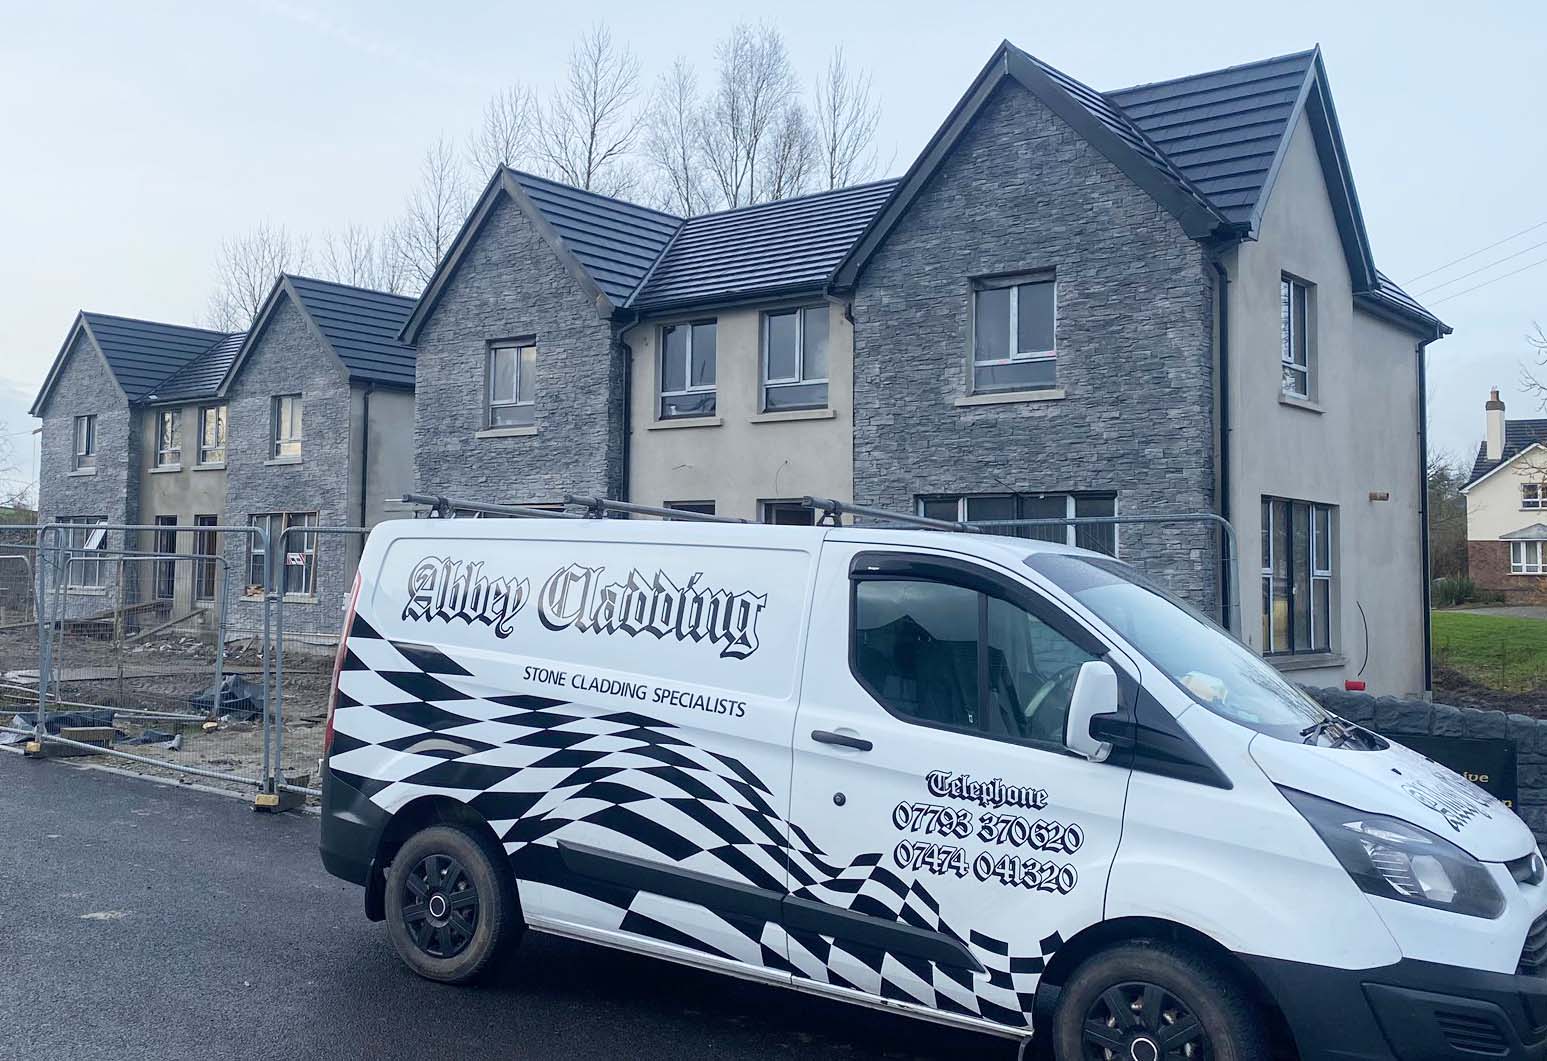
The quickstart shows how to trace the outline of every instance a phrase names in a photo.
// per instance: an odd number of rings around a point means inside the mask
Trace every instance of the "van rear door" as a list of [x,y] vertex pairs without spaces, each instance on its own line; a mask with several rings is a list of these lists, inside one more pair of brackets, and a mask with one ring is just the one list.
[[1106,881],[1118,845],[1129,770],[1072,755],[1063,747],[1063,725],[1076,672],[1088,659],[1103,658],[1124,667],[1090,631],[1004,573],[949,554],[876,547],[830,539],[823,547],[794,742],[791,896],[784,904],[791,962],[797,976],[1019,1028],[1030,1024],[1033,994],[1045,962],[1071,934],[1102,919]]

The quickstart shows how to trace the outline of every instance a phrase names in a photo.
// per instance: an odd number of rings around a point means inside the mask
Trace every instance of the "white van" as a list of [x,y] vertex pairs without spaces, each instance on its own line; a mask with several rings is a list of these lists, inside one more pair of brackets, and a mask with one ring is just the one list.
[[449,519],[385,522],[369,536],[339,656],[323,780],[322,856],[331,873],[364,886],[366,908],[413,970],[436,981],[470,981],[531,928],[975,1029],[1026,1036],[1034,1024],[1059,1059],[1254,1061],[1293,1048],[1301,1059],[1542,1058],[1547,1052],[1547,899],[1543,860],[1527,827],[1496,799],[1418,754],[1326,713],[1238,642],[1128,566],[1098,554],[1006,537],[880,528],[735,526],[638,520]]

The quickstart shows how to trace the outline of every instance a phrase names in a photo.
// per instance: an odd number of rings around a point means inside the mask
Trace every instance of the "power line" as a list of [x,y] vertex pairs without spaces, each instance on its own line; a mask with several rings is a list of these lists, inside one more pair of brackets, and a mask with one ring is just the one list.
[[1547,219],[1525,228],[1506,237],[1421,274],[1409,278],[1406,282],[1410,284],[1477,256],[1527,233],[1543,227],[1547,227]]
[[1432,286],[1416,293],[1418,297],[1490,269],[1498,265],[1519,257],[1536,249],[1547,246],[1547,241],[1541,241],[1487,264]]
[[1429,305],[1436,305],[1482,288],[1540,265],[1547,264],[1547,256],[1512,271],[1490,279],[1474,286],[1433,301]]

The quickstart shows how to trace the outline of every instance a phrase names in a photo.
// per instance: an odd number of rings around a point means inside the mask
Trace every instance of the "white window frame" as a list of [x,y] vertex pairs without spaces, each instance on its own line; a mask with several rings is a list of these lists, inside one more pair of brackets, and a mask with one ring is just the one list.
[[[1288,274],[1282,274],[1280,304],[1281,313],[1280,374],[1281,392],[1287,396],[1309,401],[1314,391],[1313,380],[1315,322],[1314,286]],[[1296,361],[1295,294],[1303,291],[1304,308],[1303,363]],[[1288,385],[1286,372],[1304,377],[1303,389],[1295,390]],[[1287,312],[1285,299],[1287,293]]]
[[249,545],[247,597],[259,596],[251,591],[255,587],[262,588],[262,580],[252,581],[253,563],[263,557],[264,573],[268,570],[265,549],[285,549],[286,556],[291,553],[299,553],[304,555],[302,587],[295,590],[285,589],[288,565],[282,561],[279,566],[281,578],[280,590],[287,599],[315,598],[317,594],[318,564],[317,534],[292,535],[285,541],[281,541],[283,531],[295,527],[317,528],[319,514],[315,511],[280,511],[249,514],[249,525],[262,528],[268,536],[267,544],[257,535],[248,536]]
[[155,466],[159,468],[174,467],[181,465],[181,409],[159,409],[156,415],[156,443]]
[[73,457],[72,466],[74,470],[82,470],[95,467],[96,447],[96,414],[86,414],[74,417],[72,430],[73,446]]
[[[1268,495],[1261,499],[1268,515],[1261,529],[1265,546],[1262,552],[1263,564],[1260,570],[1261,588],[1266,590],[1270,615],[1264,617],[1262,655],[1287,657],[1333,653],[1337,632],[1332,618],[1336,608],[1335,561],[1337,527],[1335,506]],[[1272,584],[1276,545],[1273,523],[1273,514],[1279,502],[1290,505],[1290,531],[1291,547],[1289,583],[1290,601],[1289,629],[1290,647],[1280,649],[1272,643],[1271,607],[1274,598]],[[1294,590],[1295,574],[1293,570],[1293,509],[1296,505],[1309,508],[1308,541],[1307,545],[1311,566],[1307,615],[1310,633],[1310,645],[1302,648],[1294,645]],[[1329,614],[1327,618],[1328,634],[1326,646],[1316,647],[1317,591],[1319,583],[1326,585]],[[1327,521],[1327,544],[1326,567],[1319,567],[1316,562],[1316,534],[1318,521],[1324,514]]]
[[[658,398],[656,415],[659,420],[712,416],[717,412],[718,352],[717,318],[686,321],[662,325],[658,334],[659,354],[657,365]],[[715,364],[714,369],[715,383],[692,385],[693,344],[696,328],[708,326],[715,328],[716,336]],[[684,328],[686,336],[683,370],[684,388],[667,391],[663,384],[666,378],[667,338],[668,332]],[[715,394],[715,408],[705,412],[694,412],[678,414],[666,414],[665,409],[667,399],[705,393]]]
[[[275,395],[271,402],[271,460],[299,459],[302,455],[304,446],[304,399],[301,393]],[[286,417],[284,412],[288,401],[293,415]]]
[[[535,424],[536,372],[535,363],[539,355],[535,338],[490,343],[485,366],[485,391],[486,397],[484,423],[485,428],[496,430],[511,427],[527,427]],[[498,354],[510,350],[512,361],[511,383],[512,391],[508,398],[496,397],[494,392],[495,364]],[[532,349],[534,365],[529,400],[521,401],[519,397],[522,390],[522,351]],[[496,408],[532,409],[531,418],[515,424],[498,424],[495,419]]]
[[[819,310],[830,314],[831,308],[824,303],[762,311],[760,323],[760,346],[762,351],[760,406],[761,411],[770,411],[766,396],[771,389],[821,384],[830,388],[830,374],[833,338],[830,318],[828,336],[828,373],[818,377],[808,377],[805,322],[807,312]],[[772,378],[769,373],[770,322],[773,317],[794,314],[796,318],[797,376]],[[794,407],[789,411],[830,407],[830,389],[819,406],[814,405]],[[773,411],[784,411],[781,406]]]
[[[970,386],[973,393],[998,393],[1010,388],[985,388],[979,385],[977,369],[1045,361],[1055,362],[1055,383],[1048,386],[1056,386],[1057,336],[1059,316],[1058,282],[1054,275],[1023,274],[1014,276],[975,280],[973,284],[971,313]],[[1019,344],[1019,291],[1021,286],[1050,284],[1052,292],[1054,346],[1048,350],[1022,351],[1015,349]],[[1005,357],[979,359],[976,340],[979,296],[984,292],[1008,289],[1010,300],[1010,313],[1008,339],[1012,351]]]
[[[1541,576],[1547,574],[1547,541],[1536,539],[1510,541],[1510,574],[1515,575]],[[1534,558],[1528,559],[1528,554],[1534,554]]]
[[76,516],[59,521],[72,527],[65,535],[66,550],[65,569],[63,576],[67,590],[94,591],[104,589],[106,568],[103,560],[68,559],[83,551],[99,551],[105,548],[107,532],[102,526],[108,521],[102,516]]
[[[229,420],[228,408],[226,404],[220,403],[199,407],[198,463],[202,465],[225,463]],[[212,445],[207,442],[208,428],[213,414],[218,431],[218,442]]]
[[1547,484],[1541,483],[1522,483],[1521,488],[1521,510],[1540,510],[1547,509]]

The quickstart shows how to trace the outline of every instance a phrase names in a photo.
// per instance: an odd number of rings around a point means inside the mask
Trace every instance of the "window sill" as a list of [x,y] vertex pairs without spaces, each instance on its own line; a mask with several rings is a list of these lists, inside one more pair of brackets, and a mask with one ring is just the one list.
[[108,587],[67,586],[65,587],[67,594],[75,595],[96,596],[105,596],[112,592]]
[[167,474],[178,473],[182,471],[182,465],[180,464],[171,464],[154,466],[149,469],[149,474]]
[[303,458],[298,456],[293,457],[276,457],[268,459],[263,462],[265,466],[275,466],[298,465],[303,463]]
[[1342,654],[1324,652],[1301,655],[1268,656],[1263,658],[1277,669],[1286,672],[1332,668],[1346,665],[1348,661]]
[[193,468],[194,471],[201,471],[226,470],[226,461],[196,464]]
[[1326,411],[1320,404],[1307,398],[1303,398],[1288,394],[1280,393],[1279,404],[1317,414],[1322,414]]
[[750,423],[770,423],[811,420],[827,420],[836,418],[836,411],[830,408],[817,409],[766,411],[750,417]]
[[538,433],[538,428],[534,425],[514,426],[482,429],[475,433],[475,438],[479,439],[532,436]]
[[657,420],[645,426],[649,431],[661,430],[719,427],[724,422],[720,416],[709,416],[707,417],[686,417],[674,419]]
[[955,400],[954,405],[960,407],[1001,404],[1028,403],[1061,400],[1066,398],[1066,391],[1061,388],[1049,388],[1045,389],[982,393],[968,395]]
[[[294,594],[284,594],[283,599],[284,603],[318,604],[321,599],[314,595]],[[258,604],[263,603],[265,598],[262,594],[255,594],[245,593],[238,599],[242,602]]]
[[97,473],[97,468],[92,468],[78,469],[72,470],[67,473],[67,477],[94,477]]

